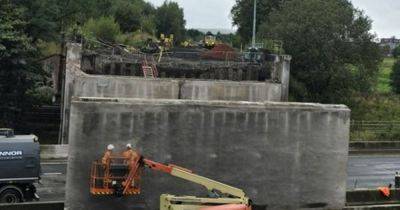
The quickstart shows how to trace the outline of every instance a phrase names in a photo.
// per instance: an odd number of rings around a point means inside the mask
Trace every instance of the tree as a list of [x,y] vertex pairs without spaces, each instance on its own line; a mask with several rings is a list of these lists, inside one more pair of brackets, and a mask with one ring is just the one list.
[[128,1],[116,1],[113,7],[115,19],[119,24],[121,26],[121,30],[124,32],[133,32],[140,29],[141,27],[141,23],[142,9],[141,5],[137,4],[133,4],[132,2]]
[[400,45],[399,45],[393,50],[393,54],[392,52],[394,58],[398,58],[400,55]]
[[168,35],[173,34],[175,38],[175,42],[178,43],[184,40],[185,36],[185,26],[186,22],[184,18],[184,15],[183,8],[180,8],[178,4],[174,2],[165,1],[162,6],[159,7],[156,12],[156,24],[157,36],[161,36],[159,35],[162,34]]
[[121,34],[120,26],[118,24],[113,17],[100,17],[99,19],[95,19],[91,18],[85,23],[83,27],[83,31],[84,35],[88,38],[95,38],[100,39],[104,41],[111,42],[115,42],[117,37]]
[[398,60],[393,67],[393,69],[390,77],[391,79],[391,84],[394,92],[398,94],[400,94],[400,60]]
[[155,16],[155,8],[150,4],[141,0],[116,0],[113,5],[112,14],[121,27],[122,32],[134,32],[139,30],[150,33],[154,33],[155,29],[154,14]]
[[389,45],[383,45],[385,46],[381,46],[381,49],[382,55],[386,57],[390,55],[391,54],[391,50]]
[[34,61],[36,57],[36,50],[32,43],[32,40],[27,35],[24,30],[26,26],[26,22],[23,21],[23,9],[14,4],[9,0],[0,0],[0,84],[0,125],[13,127],[18,113],[29,105],[30,101],[27,92],[34,87],[35,83],[41,76],[41,70]]
[[[23,18],[28,21],[25,28],[26,33],[32,37],[34,42],[37,40],[60,42],[63,34],[70,26],[75,24],[78,22],[83,23],[90,17],[94,17],[105,16],[103,15],[99,15],[94,12],[99,10],[97,5],[101,5],[103,1],[89,0],[69,0],[65,1],[51,0],[14,0],[19,7],[24,8]],[[109,8],[107,8],[108,12]]]
[[[253,19],[253,15],[254,7],[253,0],[236,0],[236,4],[234,6],[231,11],[233,18],[233,24],[238,27],[238,33],[241,37],[242,41],[247,42],[251,40],[252,35]],[[281,6],[285,0],[257,0],[257,29],[262,23],[266,21],[272,11],[279,10]]]
[[205,34],[202,32],[196,29],[190,29],[186,30],[186,38],[190,39],[194,41],[199,41],[203,39]]
[[223,43],[231,45],[233,47],[237,48],[241,48],[241,40],[239,35],[237,34],[230,33],[228,34],[223,34],[219,32],[218,32],[216,36],[217,40],[223,42]]
[[316,102],[335,103],[345,103],[354,92],[367,94],[372,90],[377,78],[378,67],[381,60],[381,53],[378,45],[373,41],[375,37],[369,33],[371,26],[371,20],[360,11],[354,8],[351,2],[347,0],[291,0],[285,2],[280,10],[273,11],[261,27],[260,35],[270,38],[282,40],[285,52],[293,56],[291,78],[291,93],[295,100]]

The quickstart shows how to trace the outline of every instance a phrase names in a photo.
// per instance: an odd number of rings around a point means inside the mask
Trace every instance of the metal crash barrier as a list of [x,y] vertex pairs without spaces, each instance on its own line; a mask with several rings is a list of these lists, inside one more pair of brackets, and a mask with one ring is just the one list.
[[0,210],[64,210],[64,202],[58,201],[60,202],[36,202],[28,203],[10,204],[0,204]]

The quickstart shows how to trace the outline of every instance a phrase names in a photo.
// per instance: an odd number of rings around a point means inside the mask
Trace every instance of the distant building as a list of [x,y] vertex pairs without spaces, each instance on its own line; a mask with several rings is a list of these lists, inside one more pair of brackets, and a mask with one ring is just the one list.
[[392,53],[395,48],[400,45],[400,39],[397,39],[396,37],[393,37],[389,38],[382,38],[380,41],[380,45],[382,49],[387,48],[388,50],[388,51],[384,53],[388,56],[392,56]]

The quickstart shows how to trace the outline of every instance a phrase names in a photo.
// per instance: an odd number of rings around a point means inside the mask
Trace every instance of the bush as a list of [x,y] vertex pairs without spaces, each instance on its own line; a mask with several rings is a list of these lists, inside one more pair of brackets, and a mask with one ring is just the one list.
[[366,96],[372,92],[376,82],[381,58],[381,52],[377,43],[373,42],[375,36],[370,33],[371,25],[371,20],[352,5],[351,1],[323,0],[290,0],[283,3],[280,9],[270,13],[268,18],[262,22],[258,34],[266,39],[282,41],[284,51],[293,57],[291,65],[291,80],[298,83],[290,89],[290,94],[295,97],[297,101],[331,103],[343,103],[351,99],[353,93],[361,93]]
[[121,35],[121,32],[119,24],[117,23],[113,17],[100,17],[99,19],[95,19],[91,18],[84,24],[83,29],[83,33],[86,38],[95,38],[110,42],[115,42],[117,37]]
[[48,86],[42,86],[31,90],[27,91],[27,94],[32,100],[35,105],[43,105],[47,104],[48,105],[53,103],[52,98],[53,100],[54,92],[53,88],[52,88]]
[[394,64],[392,73],[391,74],[391,82],[392,88],[394,92],[400,94],[400,60],[399,60]]
[[156,40],[156,37],[153,36],[147,33],[137,31],[133,33],[122,34],[116,37],[116,41],[121,44],[128,45],[136,48],[140,48],[143,47],[148,39]]
[[400,45],[398,45],[393,51],[393,56],[394,58],[398,58],[400,55]]

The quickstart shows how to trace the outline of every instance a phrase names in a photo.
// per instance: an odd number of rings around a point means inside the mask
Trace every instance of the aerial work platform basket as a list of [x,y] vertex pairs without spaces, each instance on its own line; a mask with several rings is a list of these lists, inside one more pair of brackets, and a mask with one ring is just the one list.
[[90,181],[90,193],[93,195],[114,195],[118,196],[133,195],[140,194],[140,178],[143,171],[143,167],[141,167],[140,160],[128,160],[123,157],[114,156],[108,159],[105,164],[100,160],[95,161],[92,163]]

